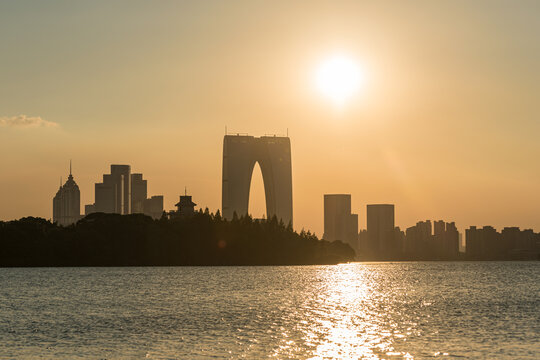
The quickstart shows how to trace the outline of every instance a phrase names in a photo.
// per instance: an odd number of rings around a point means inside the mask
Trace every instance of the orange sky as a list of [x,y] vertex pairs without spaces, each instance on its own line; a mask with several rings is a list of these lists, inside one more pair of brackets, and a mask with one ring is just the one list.
[[[74,161],[74,176],[81,189],[82,205],[93,202],[93,186],[114,162],[129,164],[149,181],[149,194],[164,194],[166,209],[171,209],[186,185],[195,202],[214,211],[221,205],[221,153],[224,128],[257,136],[288,131],[292,140],[294,213],[296,229],[304,227],[322,235],[323,193],[351,193],[361,228],[365,226],[366,203],[396,203],[396,224],[404,228],[424,219],[455,220],[460,230],[471,225],[518,226],[540,230],[540,141],[540,77],[539,2],[468,1],[358,2],[315,1],[303,2],[161,2],[72,3],[12,2],[0,4],[0,44],[2,51],[0,74],[0,219],[7,220],[29,215],[52,218],[52,197],[57,189],[60,176],[66,177],[70,158]],[[314,88],[314,75],[318,65],[333,54],[345,54],[359,63],[368,78],[364,88],[339,109]],[[265,210],[260,174],[255,173],[251,209],[257,217]]]

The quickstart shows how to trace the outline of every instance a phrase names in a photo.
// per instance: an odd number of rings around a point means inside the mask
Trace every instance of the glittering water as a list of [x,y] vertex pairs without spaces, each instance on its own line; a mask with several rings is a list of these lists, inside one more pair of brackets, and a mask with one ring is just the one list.
[[189,359],[226,358],[331,359],[430,358],[540,358],[540,262],[413,262],[407,263],[353,264],[333,266],[277,267],[216,267],[0,269],[0,358],[112,358]]

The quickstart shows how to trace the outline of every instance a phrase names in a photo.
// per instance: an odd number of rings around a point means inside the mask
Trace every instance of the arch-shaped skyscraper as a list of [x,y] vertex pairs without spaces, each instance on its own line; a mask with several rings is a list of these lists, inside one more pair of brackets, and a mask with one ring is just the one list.
[[292,176],[290,139],[288,137],[270,136],[256,137],[244,135],[225,135],[223,147],[222,203],[222,214],[227,219],[232,219],[234,213],[240,216],[248,213],[250,187],[253,170],[256,162],[260,165],[264,183],[266,202],[267,218],[275,216],[286,224],[292,223],[293,219],[292,202]]

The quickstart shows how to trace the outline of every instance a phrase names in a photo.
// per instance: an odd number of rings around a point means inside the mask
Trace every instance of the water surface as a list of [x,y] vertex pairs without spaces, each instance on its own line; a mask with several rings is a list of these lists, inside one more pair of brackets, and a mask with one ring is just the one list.
[[540,352],[540,262],[406,262],[402,263],[362,263],[332,266],[254,267],[30,268],[0,269],[0,358],[183,359],[259,359],[264,358],[301,359],[464,358],[506,358],[539,359]]

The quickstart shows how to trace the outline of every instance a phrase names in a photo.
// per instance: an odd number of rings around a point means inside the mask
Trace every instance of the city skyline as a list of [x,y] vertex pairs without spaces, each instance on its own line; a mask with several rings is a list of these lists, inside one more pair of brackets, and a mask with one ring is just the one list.
[[540,0],[226,0],[46,0],[0,1],[0,303],[0,355],[10,359],[368,359],[537,359],[540,349],[540,154]]
[[[436,218],[455,222],[461,231],[472,225],[540,229],[540,166],[532,160],[540,155],[540,147],[534,136],[540,132],[538,103],[540,51],[529,35],[540,32],[535,2],[517,6],[497,1],[471,3],[424,2],[421,11],[396,1],[389,5],[356,2],[310,3],[313,11],[305,12],[303,6],[282,3],[249,5],[232,2],[225,8],[217,2],[183,4],[107,3],[61,5],[18,2],[2,5],[0,39],[5,53],[0,73],[4,85],[0,91],[0,143],[2,175],[0,179],[1,220],[10,220],[29,215],[50,218],[50,198],[69,158],[73,158],[83,205],[92,203],[92,187],[110,163],[129,164],[153,175],[149,192],[164,194],[166,209],[172,209],[180,187],[187,186],[201,204],[213,210],[221,208],[221,139],[224,128],[257,136],[289,130],[292,142],[294,228],[306,228],[323,235],[322,193],[351,193],[353,211],[359,215],[361,228],[365,228],[365,204],[392,203],[400,210],[395,223],[403,229],[414,225],[419,219]],[[345,54],[363,67],[363,87],[340,108],[319,93],[315,78],[319,64],[337,54]],[[256,218],[266,210],[259,166],[255,166],[250,207]]]
[[[354,217],[354,227],[359,238],[353,241],[362,241],[362,234],[369,226],[370,209],[380,209],[385,213],[387,207],[391,218],[388,222],[387,230],[395,231],[394,229],[402,231],[408,230],[429,223],[431,229],[431,219],[435,218],[427,216],[425,221],[418,219],[411,226],[403,227],[395,223],[395,204],[364,204],[365,208],[365,220],[361,226],[362,222],[358,220],[358,214],[352,214],[351,198],[351,194],[324,194],[323,215],[324,222],[326,222],[328,213],[329,218],[335,217],[332,222],[338,221],[346,213]],[[169,210],[163,206],[164,200],[164,195],[147,197],[147,180],[143,178],[143,173],[131,173],[131,165],[126,165],[110,164],[111,174],[103,174],[103,180],[113,177],[113,172],[123,171],[128,173],[130,179],[129,202],[130,211],[125,214],[138,213],[148,213],[144,209],[152,203],[152,207],[156,207],[157,203],[153,204],[155,200],[159,200],[159,212],[154,211],[153,215],[147,214],[155,219],[160,218],[157,214],[165,211],[166,213],[170,211],[175,212],[176,210]],[[259,165],[259,161],[268,162],[268,159],[264,160],[264,157],[259,159],[257,153],[252,154],[250,153],[242,154],[242,146],[232,152],[236,157],[240,156],[240,164],[244,161],[248,162],[247,173],[240,174],[241,178],[246,176],[251,177],[257,173],[253,170]],[[466,226],[460,227],[456,226],[455,222],[446,223],[441,220],[433,220],[433,235],[437,235],[438,230],[437,226],[439,225],[439,233],[441,222],[443,226],[443,233],[446,226],[450,225],[458,231],[459,239],[459,250],[463,244],[461,237],[472,228],[490,228],[494,230],[500,229],[488,224],[476,225],[471,224]],[[259,139],[247,134],[226,134],[224,138],[224,148],[223,157],[226,158],[230,156],[225,153],[226,144],[237,142],[244,143],[248,140],[254,141],[255,146],[261,146]],[[124,214],[122,210],[117,210],[117,206],[112,204],[106,209],[102,208],[103,206],[96,208],[95,203],[85,205],[81,203],[80,218],[95,212],[116,213]],[[252,197],[253,189],[247,189],[248,199],[242,198],[239,203],[248,202],[247,206],[242,204],[240,208],[250,208],[246,213],[239,213],[235,210],[229,211],[229,215],[223,218],[232,219],[232,214],[236,211],[238,216],[248,215],[254,218],[258,218],[252,212]],[[344,234],[349,230],[342,230],[349,227],[349,224],[338,224],[338,227],[345,227],[342,229],[334,229],[334,225],[324,225],[332,228],[329,236],[325,238],[325,231],[320,235],[321,239],[341,240],[334,234]],[[69,178],[63,186],[61,179],[60,188],[52,201],[54,206],[56,199],[64,187],[69,184],[74,183],[77,190],[77,199],[80,199],[80,192],[77,184],[73,182],[72,169],[72,160],[70,160],[69,171]],[[269,141],[272,145],[277,139],[278,143],[286,139],[287,147],[285,153],[290,153],[290,139],[287,137],[278,137],[274,136],[262,136],[263,146],[267,146],[263,143]],[[533,228],[522,228],[518,226],[508,225],[500,228],[502,231],[506,229],[516,229],[524,231],[537,231]],[[216,209],[211,209],[203,205],[200,210],[207,208],[211,211],[219,211],[223,214],[224,199],[229,197],[224,197],[222,192],[222,208]],[[225,189],[225,184],[228,183],[228,178],[224,175],[230,171],[223,169],[222,179],[223,189]],[[273,176],[269,173],[267,182],[273,185]],[[96,190],[105,185],[105,183],[94,183]],[[142,203],[134,208],[133,204],[138,199]],[[138,184],[139,190],[133,188],[133,183]],[[259,218],[269,218],[265,213]],[[371,243],[380,241],[378,234],[377,241],[370,240]],[[96,195],[96,191],[94,191],[94,198],[98,198],[100,195]],[[264,180],[260,185],[264,190]],[[52,213],[54,218],[55,211],[53,206]],[[250,181],[250,187],[252,187],[254,181]],[[342,240],[348,243],[353,240]],[[286,187],[291,186],[285,181]],[[184,187],[184,192],[187,192],[187,187]],[[186,198],[191,199],[191,196],[186,196]],[[351,246],[356,249],[357,245]],[[228,199],[227,204],[232,200]],[[173,206],[178,207],[179,203]],[[111,196],[105,196],[106,199]],[[355,210],[357,213],[361,210]],[[303,228],[303,230],[312,230]],[[290,164],[288,167],[290,172]],[[283,151],[283,150],[283,149],[277,151]],[[278,214],[278,219],[280,219]]]

